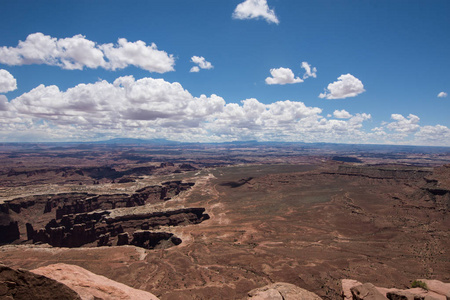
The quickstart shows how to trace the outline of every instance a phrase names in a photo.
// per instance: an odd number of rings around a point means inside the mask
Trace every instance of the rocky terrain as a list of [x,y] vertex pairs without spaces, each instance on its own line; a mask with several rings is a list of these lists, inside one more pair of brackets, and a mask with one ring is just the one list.
[[134,289],[126,285],[114,281],[103,276],[97,275],[82,268],[74,265],[63,264],[59,263],[35,269],[31,271],[32,273],[45,276],[66,285],[78,294],[82,300],[100,299],[117,300],[135,300],[139,299],[146,300],[158,300],[158,298],[152,294],[141,290]]
[[[70,299],[91,300],[100,299],[159,300],[156,296],[150,293],[136,289],[94,273],[75,265],[57,263],[29,271],[12,269],[0,264],[0,299],[14,299],[18,300],[33,299]],[[426,299],[431,300],[450,300],[450,284],[435,280],[420,279],[413,282],[413,287],[408,289],[388,288],[375,286],[371,283],[363,283],[350,279],[343,279],[341,283],[342,291],[341,296],[343,300],[382,300],[386,299],[393,300],[403,299],[410,300]],[[318,300],[322,299],[316,294],[289,283],[278,282],[254,289],[247,293],[246,300]]]
[[[71,264],[137,289],[149,292],[161,299],[264,299],[267,295],[287,300],[292,286],[314,293],[322,299],[342,299],[342,279],[349,278],[389,289],[405,290],[411,287],[411,281],[417,278],[450,282],[450,217],[450,164],[445,164],[448,154],[404,154],[380,158],[377,153],[351,155],[332,152],[326,155],[301,155],[292,148],[281,150],[268,148],[265,153],[250,154],[256,149],[240,147],[217,156],[209,149],[198,149],[189,153],[151,150],[152,155],[122,150],[104,156],[105,166],[119,172],[154,165],[150,173],[112,178],[88,179],[81,185],[70,175],[57,184],[44,173],[30,175],[27,180],[35,182],[26,189],[15,183],[1,186],[6,192],[0,205],[0,237],[4,246],[0,247],[0,262],[11,267],[31,270],[59,263]],[[63,167],[79,168],[100,163],[92,152],[79,156],[74,149],[73,156],[62,157]],[[32,153],[24,165],[38,169],[41,162],[47,160],[43,150],[39,155]],[[9,169],[17,158],[8,158]],[[25,178],[24,173],[10,178]],[[70,164],[75,161],[82,164],[76,167]],[[406,165],[397,161],[415,162]],[[34,163],[31,158],[43,160]]]
[[47,243],[55,247],[108,246],[115,245],[133,245],[150,249],[161,247],[167,248],[182,243],[181,239],[168,232],[154,231],[163,226],[174,226],[199,223],[209,218],[204,208],[183,208],[174,210],[156,211],[148,213],[136,213],[126,214],[126,209],[121,215],[115,211],[123,208],[141,206],[167,201],[192,187],[194,183],[184,183],[180,181],[169,181],[159,185],[149,186],[140,189],[131,194],[109,194],[99,195],[83,193],[70,193],[28,196],[5,201],[0,206],[0,243],[20,242],[21,238],[34,243]]
[[262,300],[266,299],[277,300],[294,300],[298,299],[307,300],[321,300],[321,298],[315,294],[288,283],[276,283],[252,290],[248,294],[248,300]]
[[16,270],[0,264],[0,299],[9,300],[26,300],[31,299],[44,300],[48,299],[53,300],[81,300],[80,295],[65,285],[56,280],[24,270]]
[[345,300],[379,299],[380,300],[387,299],[392,300],[409,299],[414,300],[418,299],[441,300],[445,300],[450,299],[450,283],[446,283],[436,280],[419,279],[414,281],[413,285],[418,284],[422,287],[414,287],[406,289],[391,288],[379,287],[375,286],[371,283],[363,283],[350,279],[342,279],[342,298]]

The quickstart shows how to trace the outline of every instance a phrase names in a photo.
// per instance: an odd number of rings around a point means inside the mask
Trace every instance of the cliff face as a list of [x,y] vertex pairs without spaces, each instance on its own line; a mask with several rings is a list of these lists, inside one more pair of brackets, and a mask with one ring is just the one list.
[[450,165],[445,165],[435,169],[433,173],[426,177],[426,183],[416,195],[424,201],[428,201],[434,204],[437,209],[450,210]]
[[20,234],[19,230],[18,223],[17,221],[11,221],[9,224],[5,225],[0,225],[0,243],[7,243],[11,242],[20,238]]
[[190,208],[141,214],[132,213],[109,218],[110,212],[119,208],[139,206],[167,201],[190,188],[195,184],[178,181],[169,181],[158,185],[144,187],[131,194],[107,194],[99,195],[84,193],[67,193],[52,195],[39,195],[13,199],[0,204],[0,243],[9,243],[20,238],[20,230],[22,230],[22,238],[26,237],[34,243],[47,243],[56,247],[104,246],[133,244],[144,248],[169,247],[180,244],[182,240],[169,233],[135,233],[140,230],[154,230],[164,226],[175,226],[193,224],[197,224],[209,218],[204,208]]
[[137,190],[132,195],[124,194],[107,194],[99,195],[84,193],[68,193],[41,195],[37,195],[17,198],[12,200],[8,200],[0,204],[0,211],[7,215],[11,209],[15,213],[20,214],[21,210],[33,207],[34,205],[44,204],[45,206],[43,213],[49,213],[56,209],[56,218],[61,219],[63,215],[69,214],[90,212],[96,210],[102,210],[119,208],[124,207],[131,207],[144,205],[148,203],[155,203],[169,200],[183,191],[190,189],[195,184],[191,183],[184,183],[180,181],[165,182],[161,185],[150,186]]
[[402,166],[388,166],[390,165],[383,166],[349,165],[342,165],[338,167],[336,174],[342,175],[355,176],[360,176],[378,179],[391,179],[412,180],[416,180],[421,179],[432,174],[432,170],[423,168]]
[[[170,211],[156,212],[144,214],[132,214],[108,219],[109,211],[104,211],[69,215],[65,215],[59,222],[53,219],[42,229],[34,230],[31,224],[27,223],[27,237],[35,243],[47,243],[56,247],[78,247],[93,243],[99,246],[124,245],[129,244],[149,249],[158,248],[167,248],[181,243],[181,240],[170,233],[148,231],[157,229],[163,226],[175,226],[182,225],[197,224],[209,218],[204,208],[187,208]],[[132,237],[131,241],[128,240]]]

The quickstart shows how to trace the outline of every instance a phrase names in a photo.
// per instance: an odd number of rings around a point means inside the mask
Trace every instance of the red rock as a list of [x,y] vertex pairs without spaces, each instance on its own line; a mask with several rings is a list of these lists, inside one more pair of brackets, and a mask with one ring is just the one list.
[[342,290],[342,296],[344,300],[352,300],[353,298],[351,291],[351,288],[361,285],[362,285],[362,283],[356,280],[350,279],[343,279],[341,280]]
[[413,289],[401,290],[397,290],[391,291],[386,294],[389,300],[446,300],[445,296],[429,291],[425,290],[421,288],[411,288]]
[[253,290],[248,293],[248,299],[255,300],[322,300],[319,296],[314,293],[308,291],[292,284],[279,282],[272,284],[259,288]]
[[427,286],[428,290],[436,293],[439,294],[446,296],[447,299],[450,299],[450,283],[444,283],[440,281],[436,280],[418,279],[418,281],[420,281],[424,282]]
[[365,283],[365,284],[357,286],[351,288],[351,292],[354,300],[386,300],[387,298],[380,292],[377,289],[373,284],[369,283]]
[[157,300],[158,298],[151,293],[132,288],[126,285],[109,279],[103,276],[98,275],[78,266],[59,263],[39,268],[30,271],[33,273],[43,275],[65,284],[79,294],[82,300],[100,299],[119,300],[133,300],[137,299],[144,300]]
[[81,300],[80,296],[74,291],[67,286],[55,280],[21,269],[16,270],[0,264],[0,299],[29,300],[29,299],[38,300]]

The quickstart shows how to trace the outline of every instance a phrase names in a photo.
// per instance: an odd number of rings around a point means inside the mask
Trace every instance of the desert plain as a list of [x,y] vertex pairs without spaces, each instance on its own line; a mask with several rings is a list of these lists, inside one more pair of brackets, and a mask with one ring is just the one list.
[[[3,234],[15,224],[19,235],[2,235],[0,262],[10,267],[30,270],[57,263],[76,265],[126,285],[152,293],[161,299],[244,299],[250,290],[276,282],[290,283],[313,292],[325,299],[341,299],[341,279],[350,278],[384,287],[407,288],[415,278],[424,278],[450,282],[450,152],[449,148],[316,145],[239,143],[216,145],[190,144],[145,144],[134,142],[77,145],[67,144],[3,144],[0,148],[1,167],[0,176],[1,225]],[[83,230],[76,239],[75,230]]]

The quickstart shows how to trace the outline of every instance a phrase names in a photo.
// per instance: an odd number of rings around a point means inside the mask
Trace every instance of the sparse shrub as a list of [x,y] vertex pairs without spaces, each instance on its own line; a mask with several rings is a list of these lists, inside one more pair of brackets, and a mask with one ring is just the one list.
[[418,287],[423,289],[428,290],[427,284],[426,283],[422,281],[414,280],[411,285],[413,289]]

